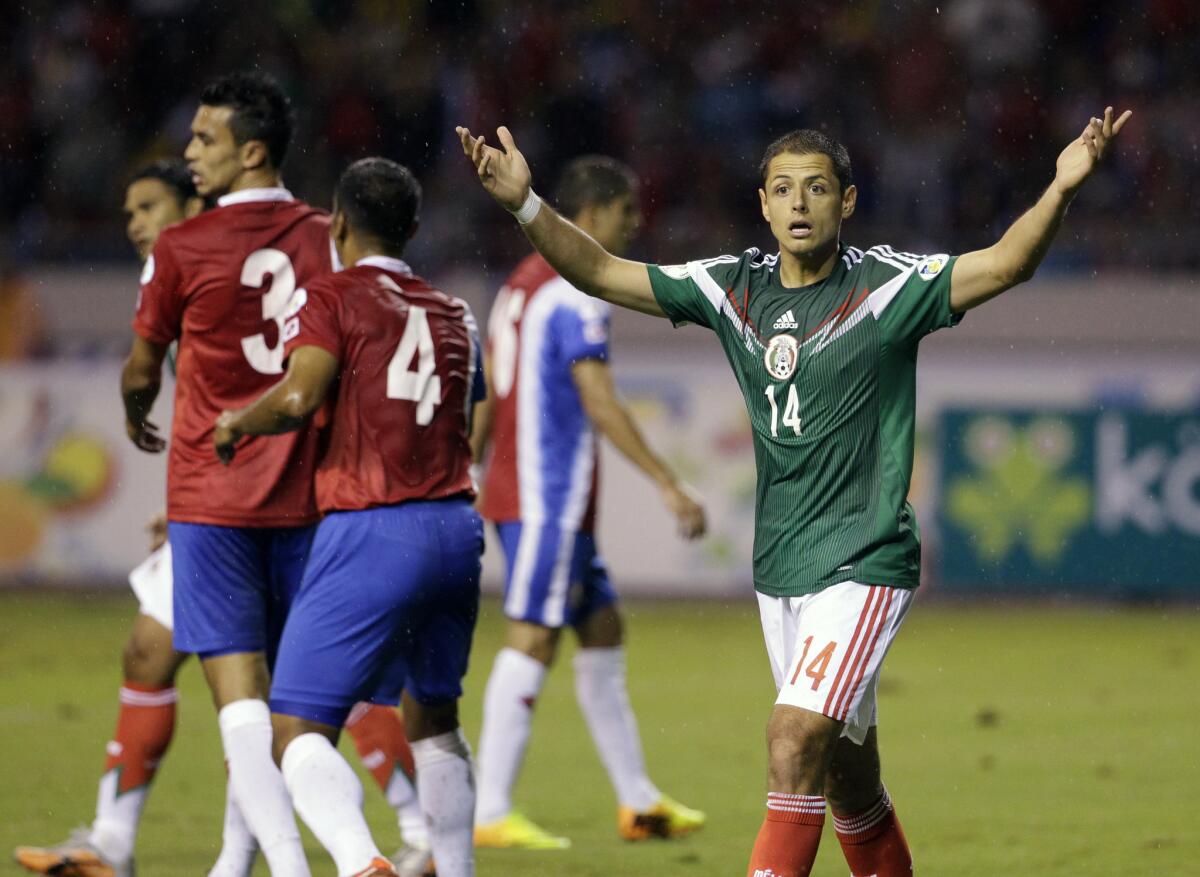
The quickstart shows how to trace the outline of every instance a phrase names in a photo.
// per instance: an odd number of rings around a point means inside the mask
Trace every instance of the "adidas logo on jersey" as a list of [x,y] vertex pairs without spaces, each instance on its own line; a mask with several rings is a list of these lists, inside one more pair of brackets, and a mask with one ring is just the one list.
[[794,329],[798,328],[798,324],[795,319],[793,312],[790,308],[775,321],[773,328],[778,329]]

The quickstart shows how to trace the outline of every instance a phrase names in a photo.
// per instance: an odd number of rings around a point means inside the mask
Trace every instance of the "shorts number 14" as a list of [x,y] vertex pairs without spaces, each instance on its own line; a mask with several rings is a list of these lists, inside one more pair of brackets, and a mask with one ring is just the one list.
[[802,670],[809,678],[813,679],[812,690],[816,691],[827,674],[828,666],[837,646],[837,642],[831,641],[817,653],[809,663],[805,666],[814,637],[810,636],[804,640],[804,648],[789,684],[794,685]]

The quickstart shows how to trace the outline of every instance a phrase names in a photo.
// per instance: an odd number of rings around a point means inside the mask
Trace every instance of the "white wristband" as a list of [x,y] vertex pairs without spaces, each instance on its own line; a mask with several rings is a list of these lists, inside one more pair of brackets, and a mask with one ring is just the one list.
[[540,211],[543,202],[541,198],[530,188],[524,201],[519,209],[512,212],[514,216],[521,225],[526,225],[533,221]]

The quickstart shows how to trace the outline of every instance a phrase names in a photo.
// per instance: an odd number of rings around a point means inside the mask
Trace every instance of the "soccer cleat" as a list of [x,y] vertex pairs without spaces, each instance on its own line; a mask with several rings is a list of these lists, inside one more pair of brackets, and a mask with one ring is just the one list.
[[376,857],[368,867],[352,876],[353,877],[397,877],[397,872],[392,862],[385,858],[381,857]]
[[639,812],[627,807],[618,807],[618,830],[621,837],[628,841],[638,841],[653,838],[671,838],[683,836],[699,829],[705,824],[706,816],[703,812],[689,808],[663,794],[659,802],[648,810]]
[[403,846],[392,855],[391,860],[399,877],[436,877],[436,872],[430,850],[412,846]]
[[476,847],[536,850],[557,850],[570,848],[571,843],[568,838],[553,836],[516,811],[512,811],[501,819],[486,825],[476,826],[474,833],[474,843]]
[[52,847],[17,847],[14,853],[15,860],[29,871],[61,877],[133,877],[135,870],[133,860],[123,863],[110,862],[90,841],[90,828],[83,827],[73,831],[67,841]]

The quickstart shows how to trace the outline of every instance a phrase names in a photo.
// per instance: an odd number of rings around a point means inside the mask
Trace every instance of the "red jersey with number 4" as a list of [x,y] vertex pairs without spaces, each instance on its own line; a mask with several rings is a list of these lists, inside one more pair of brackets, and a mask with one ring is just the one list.
[[339,376],[331,422],[316,476],[317,503],[322,513],[473,494],[469,437],[472,407],[485,393],[476,325],[467,303],[433,288],[398,258],[370,257],[345,270],[310,282],[296,301],[284,332],[287,355],[304,346],[321,347],[339,360]]
[[237,527],[303,526],[318,519],[312,485],[317,453],[315,428],[308,426],[295,433],[242,439],[230,467],[221,465],[212,446],[213,423],[222,410],[247,406],[282,377],[283,354],[282,325],[295,288],[333,268],[327,214],[294,199],[285,189],[246,189],[221,198],[216,208],[162,232],[144,269],[133,328],[138,335],[159,345],[179,340],[174,414],[168,464],[167,512],[169,520]]

